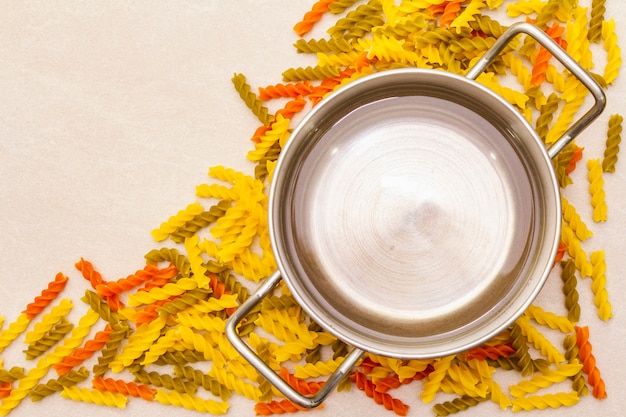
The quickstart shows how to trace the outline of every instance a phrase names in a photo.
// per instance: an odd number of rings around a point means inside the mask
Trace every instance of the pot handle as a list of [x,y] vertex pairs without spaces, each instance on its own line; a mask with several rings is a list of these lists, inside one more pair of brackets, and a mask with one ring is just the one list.
[[355,347],[324,384],[319,392],[311,397],[304,396],[294,389],[263,361],[242,339],[238,334],[236,329],[238,325],[251,310],[273,291],[282,278],[279,271],[276,271],[265,281],[253,295],[242,304],[228,320],[226,326],[226,336],[236,350],[264,377],[291,401],[300,407],[311,408],[319,406],[330,393],[351,370],[365,352]]
[[601,87],[591,75],[584,69],[565,51],[544,32],[536,26],[528,23],[517,23],[510,26],[505,32],[483,56],[466,72],[466,77],[475,80],[497,56],[512,39],[519,34],[524,33],[535,39],[563,64],[591,93],[595,101],[594,105],[563,134],[548,150],[548,155],[553,158],[603,112],[606,104],[606,97]]

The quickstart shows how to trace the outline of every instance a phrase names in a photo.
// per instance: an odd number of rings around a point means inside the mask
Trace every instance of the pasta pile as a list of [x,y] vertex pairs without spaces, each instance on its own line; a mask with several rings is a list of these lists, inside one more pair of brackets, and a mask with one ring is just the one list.
[[[237,92],[261,123],[252,136],[253,147],[246,157],[255,164],[253,176],[217,165],[209,169],[210,182],[196,186],[196,200],[152,231],[153,238],[165,246],[147,252],[145,267],[119,280],[106,280],[88,260],[80,259],[75,265],[89,285],[82,300],[88,310],[76,324],[65,318],[75,306],[71,299],[57,301],[68,280],[61,272],[0,334],[0,354],[23,334],[27,358],[35,364],[28,370],[11,366],[11,358],[0,357],[0,417],[9,414],[27,397],[36,402],[56,393],[71,400],[121,408],[142,406],[136,402],[148,401],[215,414],[226,414],[232,394],[249,398],[257,415],[292,413],[301,409],[283,398],[233,348],[224,335],[225,322],[256,286],[276,269],[267,224],[267,190],[278,157],[300,113],[322,101],[326,95],[348,83],[373,72],[411,66],[464,73],[507,28],[494,17],[506,13],[508,21],[527,20],[541,27],[606,87],[612,85],[622,63],[613,20],[605,20],[603,1],[594,1],[590,9],[573,0],[523,0],[506,4],[501,0],[369,0],[319,0],[293,28],[301,38],[321,23],[332,21],[325,38],[299,39],[295,44],[297,52],[316,55],[317,66],[289,68],[282,75],[282,82],[259,88],[256,95],[241,73],[232,78]],[[591,285],[598,316],[606,322],[611,316],[604,252],[597,248],[588,255],[587,248],[593,246],[592,229],[563,195],[563,233],[556,267],[562,272],[564,303],[558,306],[531,306],[510,328],[483,345],[459,354],[430,360],[399,360],[367,353],[349,378],[340,383],[339,390],[358,389],[380,406],[406,416],[410,406],[394,396],[394,390],[412,383],[416,401],[431,404],[435,416],[445,416],[493,401],[503,410],[515,411],[573,406],[589,393],[601,400],[608,394],[592,350],[588,327],[580,323],[581,306],[576,285]],[[306,395],[315,394],[351,349],[321,328],[305,314],[284,285],[249,314],[238,330],[258,355],[297,390]],[[586,91],[576,79],[557,65],[547,51],[530,39],[518,39],[477,80],[500,94],[524,115],[548,146],[567,130],[584,104]],[[594,221],[606,221],[609,213],[603,186],[606,176],[617,169],[622,117],[614,114],[610,119],[604,156],[587,159],[590,198]],[[583,148],[572,142],[553,162],[562,190],[574,182],[570,175],[583,157]],[[509,386],[501,385],[495,375],[509,372],[517,381]],[[594,66],[595,53],[606,56],[604,67]]]

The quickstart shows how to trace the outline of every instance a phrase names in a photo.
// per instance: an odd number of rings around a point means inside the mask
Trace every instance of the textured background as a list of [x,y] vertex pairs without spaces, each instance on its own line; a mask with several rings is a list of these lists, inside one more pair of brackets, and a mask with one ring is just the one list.
[[[75,300],[74,322],[84,310],[79,299],[87,286],[73,266],[82,255],[111,280],[123,277],[143,266],[143,255],[155,246],[148,232],[194,200],[194,186],[207,180],[208,167],[221,164],[252,173],[253,165],[244,159],[257,122],[241,102],[230,81],[234,72],[244,72],[253,88],[279,82],[284,68],[311,65],[313,57],[297,55],[292,45],[297,39],[291,28],[311,6],[312,1],[267,0],[152,2],[0,1],[0,255],[0,314],[6,317],[5,328],[59,270],[71,277],[65,295]],[[580,166],[565,193],[596,232],[590,247],[606,249],[608,286],[615,317],[606,324],[597,319],[588,280],[579,284],[583,314],[581,323],[589,324],[597,362],[607,383],[609,398],[600,402],[588,396],[577,407],[535,413],[546,417],[578,415],[622,416],[624,399],[622,349],[626,340],[626,312],[622,303],[626,289],[623,233],[626,225],[626,160],[619,161],[616,174],[604,176],[610,220],[604,224],[591,224],[585,166]],[[56,396],[36,405],[27,399],[12,416],[103,415],[197,415],[193,412],[134,400],[125,412],[67,401]],[[601,157],[608,115],[625,110],[626,77],[622,74],[608,93],[608,109],[577,142],[586,148],[584,159]],[[314,413],[323,416],[391,415],[356,390],[332,395],[323,409]],[[559,274],[553,274],[539,298],[540,305],[563,311]],[[615,0],[607,0],[607,17],[615,17],[623,49],[626,38],[626,4]],[[412,405],[410,415],[432,415],[429,405],[422,405],[415,391],[418,386],[410,385],[397,396]],[[233,397],[230,416],[247,416],[255,414],[249,401]],[[20,346],[14,346],[3,354],[7,366],[23,364]],[[496,404],[485,404],[464,416],[499,415]]]

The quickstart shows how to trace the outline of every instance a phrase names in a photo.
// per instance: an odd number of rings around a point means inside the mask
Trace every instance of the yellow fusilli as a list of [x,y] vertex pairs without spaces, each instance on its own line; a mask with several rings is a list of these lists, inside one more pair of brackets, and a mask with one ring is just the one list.
[[588,170],[589,190],[591,197],[591,202],[593,209],[593,213],[592,217],[595,222],[600,222],[608,220],[608,207],[605,198],[604,184],[602,167],[599,159],[590,159],[587,163]]
[[608,297],[608,293],[606,289],[606,264],[604,256],[604,250],[596,251],[591,253],[592,275],[592,291],[594,295],[594,302],[598,310],[598,316],[605,321],[609,320],[612,316],[612,307]]

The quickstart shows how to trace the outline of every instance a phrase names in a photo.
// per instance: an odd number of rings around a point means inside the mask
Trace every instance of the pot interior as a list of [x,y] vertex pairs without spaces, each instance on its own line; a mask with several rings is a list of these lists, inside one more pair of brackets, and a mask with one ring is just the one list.
[[463,77],[437,71],[412,69],[383,72],[352,83],[325,99],[298,126],[281,155],[274,176],[270,198],[270,224],[272,241],[282,275],[299,303],[320,325],[346,342],[375,353],[404,358],[425,358],[458,352],[482,342],[500,332],[519,316],[538,293],[552,266],[560,231],[560,212],[558,188],[549,159],[539,138],[517,111],[492,92]]

